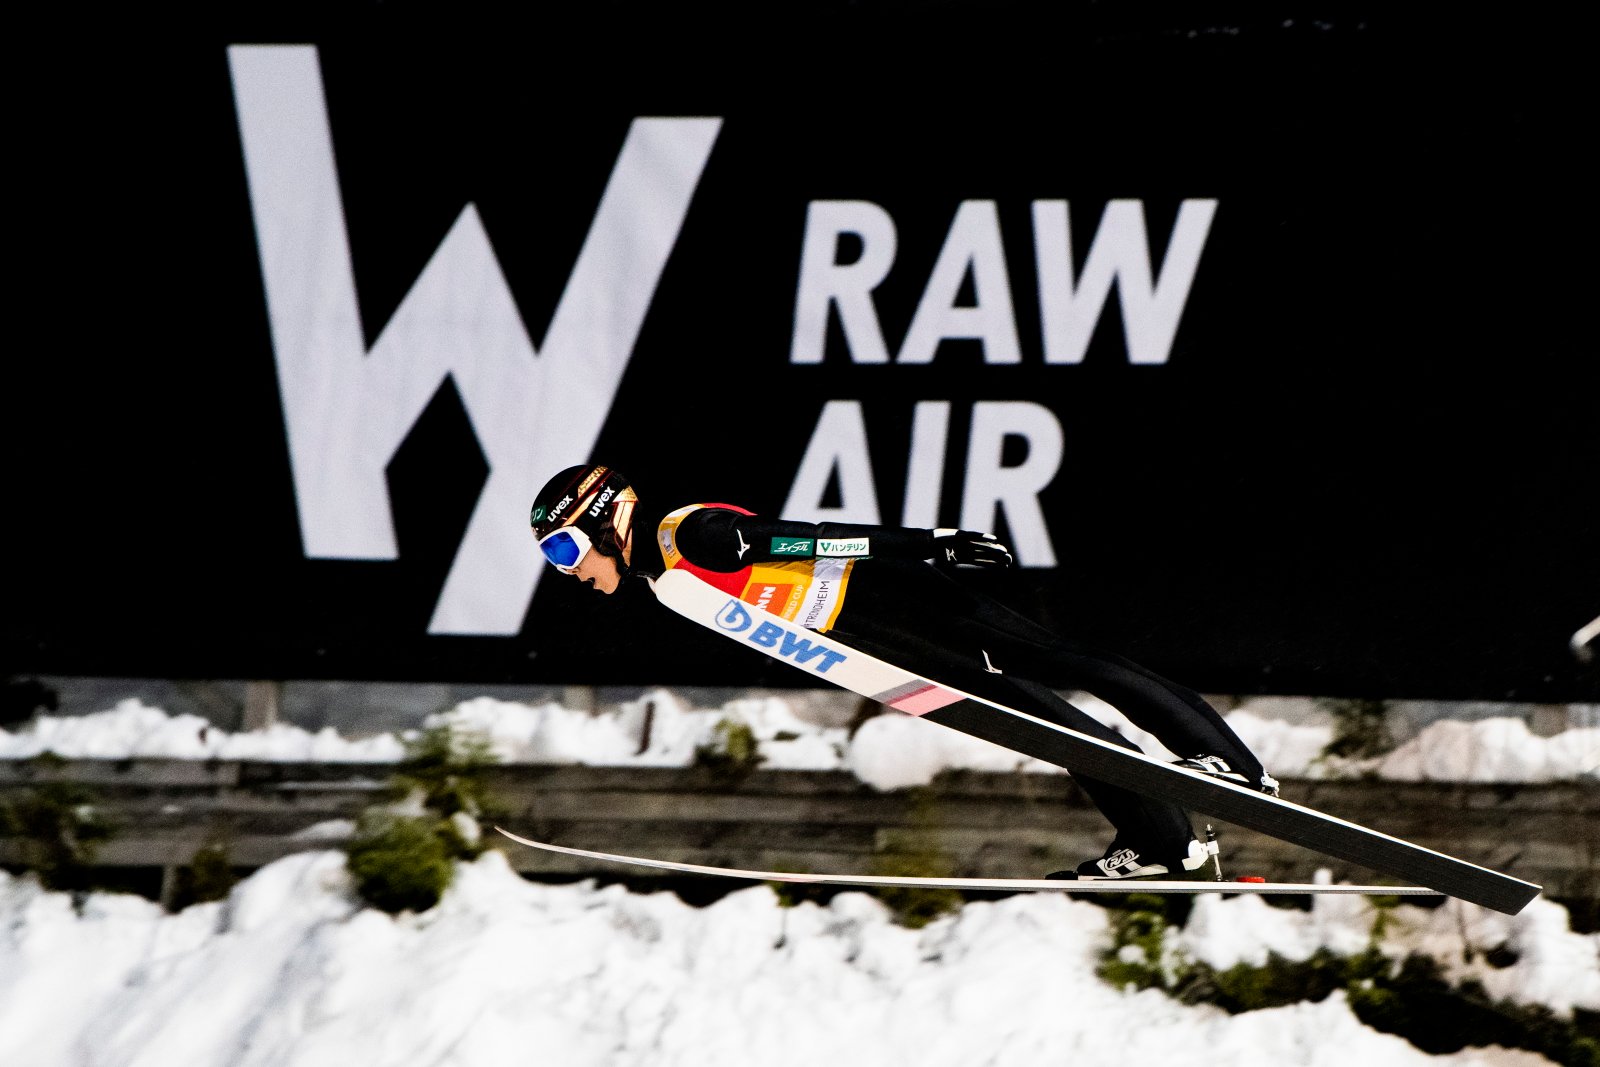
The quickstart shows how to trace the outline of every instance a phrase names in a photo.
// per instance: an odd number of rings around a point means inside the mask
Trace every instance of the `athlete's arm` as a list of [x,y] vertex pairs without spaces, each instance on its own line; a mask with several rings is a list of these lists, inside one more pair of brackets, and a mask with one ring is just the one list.
[[686,516],[677,531],[677,548],[688,561],[712,571],[733,572],[752,563],[801,559],[882,557],[930,560],[943,563],[1006,567],[1013,560],[1008,549],[990,534],[948,529],[937,530],[840,523],[813,523],[753,516],[727,508],[704,507]]

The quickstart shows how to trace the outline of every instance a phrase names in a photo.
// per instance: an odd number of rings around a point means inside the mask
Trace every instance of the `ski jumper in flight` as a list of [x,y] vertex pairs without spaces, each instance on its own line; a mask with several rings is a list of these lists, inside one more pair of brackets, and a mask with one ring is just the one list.
[[[1106,702],[1180,758],[1177,765],[1276,794],[1277,783],[1218,713],[1200,695],[1122,657],[1064,638],[959,581],[959,567],[1002,568],[1013,564],[1010,550],[991,534],[972,531],[793,521],[761,517],[733,504],[693,503],[667,513],[656,530],[656,553],[636,542],[634,520],[639,498],[625,476],[607,466],[577,465],[556,473],[537,495],[531,513],[532,530],[549,563],[608,595],[635,578],[653,578],[668,569],[685,570],[723,591],[908,671],[1118,746],[1139,751],[1135,743],[1071,705],[1056,689],[1082,690]],[[1048,877],[1088,879],[1177,877],[1200,868],[1208,857],[1183,808],[1073,771],[1074,778],[1116,831],[1103,855]]]

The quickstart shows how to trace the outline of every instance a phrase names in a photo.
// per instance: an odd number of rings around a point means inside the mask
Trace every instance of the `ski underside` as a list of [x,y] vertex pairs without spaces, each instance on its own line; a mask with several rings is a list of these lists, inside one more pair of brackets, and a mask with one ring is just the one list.
[[[893,708],[1057,766],[1175,804],[1413,884],[1412,890],[1424,888],[1508,914],[1518,914],[1543,887],[1253,789],[1178,767],[1148,755],[1094,738],[919,676],[743,602],[684,571],[673,570],[652,582],[657,597],[666,607],[734,641],[785,662],[810,675]],[[1370,887],[1388,894],[1406,892],[1408,887]],[[1147,891],[1157,888],[1149,881],[1140,883]],[[779,876],[763,872],[762,879],[777,880]]]
[[496,826],[496,830],[509,839],[534,848],[570,856],[693,874],[767,882],[866,887],[939,888],[1005,892],[1040,891],[1116,893],[1204,893],[1315,894],[1440,896],[1439,891],[1417,886],[1390,886],[1306,883],[1278,883],[1262,881],[1129,879],[1099,880],[950,878],[773,872],[692,864],[579,849],[531,840]]

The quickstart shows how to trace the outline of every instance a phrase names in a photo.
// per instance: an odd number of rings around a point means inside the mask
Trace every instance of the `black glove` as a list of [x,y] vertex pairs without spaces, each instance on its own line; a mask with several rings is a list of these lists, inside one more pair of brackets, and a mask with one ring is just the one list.
[[1008,547],[991,534],[987,533],[944,528],[933,530],[934,563],[944,565],[968,565],[988,567],[1007,567],[1013,563],[1013,557]]

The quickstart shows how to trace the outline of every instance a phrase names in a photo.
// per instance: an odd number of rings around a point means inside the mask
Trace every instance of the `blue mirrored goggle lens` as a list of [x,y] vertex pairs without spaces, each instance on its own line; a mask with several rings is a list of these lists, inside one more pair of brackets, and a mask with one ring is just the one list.
[[570,531],[562,530],[551,534],[540,542],[540,546],[549,561],[559,567],[575,567],[587,548],[587,543],[580,544],[579,539]]

